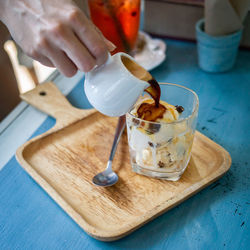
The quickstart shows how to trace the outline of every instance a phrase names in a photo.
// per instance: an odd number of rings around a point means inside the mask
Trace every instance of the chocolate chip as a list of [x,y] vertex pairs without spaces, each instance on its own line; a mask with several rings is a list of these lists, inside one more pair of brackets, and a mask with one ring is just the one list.
[[159,161],[158,164],[159,167],[161,168],[165,167],[165,164],[161,161]]
[[178,113],[182,113],[184,110],[185,109],[181,106],[177,105],[175,106]]
[[133,117],[132,121],[134,124],[135,125],[139,125],[140,121],[134,118]]
[[157,133],[160,129],[161,125],[159,124],[150,123],[149,126],[149,130],[153,133]]
[[154,147],[154,144],[153,143],[149,141],[148,143],[150,147]]

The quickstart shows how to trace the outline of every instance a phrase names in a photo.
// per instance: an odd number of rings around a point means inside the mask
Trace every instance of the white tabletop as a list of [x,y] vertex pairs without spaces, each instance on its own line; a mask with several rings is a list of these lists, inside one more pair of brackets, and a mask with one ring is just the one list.
[[[0,171],[15,153],[17,148],[25,142],[36,130],[44,121],[47,117],[47,115],[34,108],[22,100],[17,106],[0,124]],[[64,95],[67,95],[75,86],[83,76],[83,73],[79,72],[73,77],[69,79],[61,75],[56,71],[50,76],[47,80],[54,82]]]

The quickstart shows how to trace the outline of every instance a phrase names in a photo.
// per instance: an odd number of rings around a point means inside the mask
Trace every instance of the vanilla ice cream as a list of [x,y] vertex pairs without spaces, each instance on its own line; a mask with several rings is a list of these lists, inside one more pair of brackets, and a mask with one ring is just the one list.
[[[174,106],[163,101],[159,101],[162,106],[162,112],[157,119],[150,114],[150,110],[147,110],[146,104],[154,104],[154,100],[148,97],[144,97],[139,100],[131,111],[127,116],[127,120],[128,140],[130,149],[132,165],[137,165],[145,169],[152,170],[156,172],[164,172],[177,173],[176,178],[168,178],[171,180],[177,180],[184,170],[183,163],[188,162],[190,156],[193,139],[193,135],[194,131],[189,127],[186,120],[182,118],[182,112],[185,110],[180,106]],[[144,113],[139,113],[142,108],[141,104],[145,105]]]

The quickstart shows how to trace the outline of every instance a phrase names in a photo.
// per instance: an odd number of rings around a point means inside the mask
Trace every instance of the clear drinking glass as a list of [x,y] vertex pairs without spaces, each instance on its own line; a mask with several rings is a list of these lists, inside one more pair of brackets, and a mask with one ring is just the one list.
[[178,105],[184,107],[184,110],[177,121],[166,123],[168,122],[151,122],[138,118],[129,112],[126,115],[128,140],[132,170],[137,173],[152,177],[175,181],[179,180],[186,168],[190,159],[192,146],[198,113],[199,100],[195,92],[185,87],[175,84],[160,84],[161,90],[161,100],[173,105]]

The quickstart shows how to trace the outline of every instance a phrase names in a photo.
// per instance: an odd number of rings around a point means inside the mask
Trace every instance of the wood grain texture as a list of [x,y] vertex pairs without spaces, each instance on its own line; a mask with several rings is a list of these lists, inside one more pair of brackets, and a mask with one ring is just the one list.
[[[222,176],[230,168],[231,162],[230,155],[223,148],[200,133],[196,132],[192,152],[192,156],[189,164],[181,179],[177,182],[172,182],[154,179],[139,175],[132,172],[130,162],[126,135],[124,134],[118,147],[112,166],[119,176],[119,182],[112,187],[102,188],[94,186],[91,181],[94,175],[105,168],[110,151],[117,122],[117,118],[107,117],[94,110],[80,110],[72,107],[51,82],[39,86],[48,95],[35,98],[42,90],[36,89],[21,96],[28,102],[56,117],[58,122],[50,131],[29,141],[19,148],[16,155],[19,162],[26,170],[71,217],[90,235],[100,240],[107,241],[115,240],[128,234],[152,219],[170,209]],[[43,97],[48,97],[45,104]],[[55,95],[57,98],[48,98]]]

